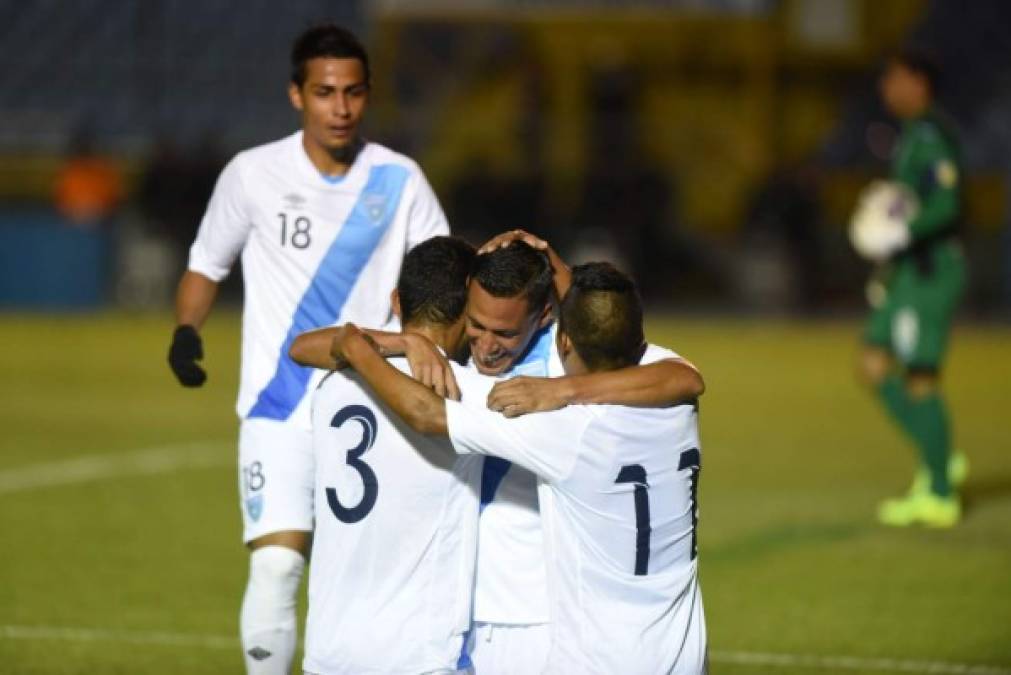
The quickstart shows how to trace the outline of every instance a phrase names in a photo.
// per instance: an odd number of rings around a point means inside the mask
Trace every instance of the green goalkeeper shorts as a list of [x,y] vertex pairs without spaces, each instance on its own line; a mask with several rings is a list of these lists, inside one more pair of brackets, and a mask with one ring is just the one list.
[[953,316],[965,287],[965,266],[960,246],[955,243],[937,244],[928,254],[931,258],[928,272],[912,259],[903,259],[895,263],[885,283],[885,297],[879,306],[874,309],[866,325],[864,336],[865,342],[885,349],[890,352],[909,370],[935,371],[939,369],[946,349]]

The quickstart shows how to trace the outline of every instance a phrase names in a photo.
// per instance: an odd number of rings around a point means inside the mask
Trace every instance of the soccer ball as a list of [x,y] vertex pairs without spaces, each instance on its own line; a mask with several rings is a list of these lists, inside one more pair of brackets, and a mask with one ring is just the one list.
[[900,183],[884,181],[872,182],[862,193],[850,222],[849,235],[851,243],[859,255],[874,262],[882,262],[910,244],[910,234],[908,224],[919,212],[919,203],[915,194],[908,188]]

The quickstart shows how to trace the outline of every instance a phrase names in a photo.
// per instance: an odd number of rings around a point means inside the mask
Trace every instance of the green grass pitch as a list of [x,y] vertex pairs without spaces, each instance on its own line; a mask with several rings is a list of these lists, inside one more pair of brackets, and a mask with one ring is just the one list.
[[[703,460],[700,529],[701,573],[715,674],[912,672],[910,662],[988,665],[992,672],[1011,672],[1011,444],[1007,439],[1011,377],[1011,332],[1007,328],[959,326],[945,379],[956,426],[957,443],[971,458],[964,523],[952,531],[886,530],[873,523],[876,501],[906,489],[913,467],[913,453],[852,377],[857,324],[658,318],[650,322],[649,337],[697,361],[709,387],[702,403]],[[168,316],[35,317],[9,316],[0,319],[4,349],[0,357],[0,672],[24,674],[240,673],[241,665],[234,638],[246,564],[236,495],[234,398],[238,363],[238,316],[221,312],[204,331],[210,382],[201,390],[183,390],[173,380],[164,359],[171,327]],[[787,655],[776,665],[748,654]],[[903,660],[893,668],[883,658]]]

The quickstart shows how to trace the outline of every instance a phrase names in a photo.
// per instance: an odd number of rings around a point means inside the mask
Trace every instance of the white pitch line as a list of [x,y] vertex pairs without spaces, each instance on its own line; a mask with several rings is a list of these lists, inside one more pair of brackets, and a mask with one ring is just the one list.
[[[939,661],[923,661],[886,658],[869,658],[846,656],[826,656],[738,651],[711,650],[710,662],[751,666],[773,666],[821,670],[884,671],[941,675],[1011,675],[1011,667],[976,664],[963,664]],[[100,629],[36,626],[0,625],[0,639],[21,640],[46,640],[80,642],[112,642],[169,646],[200,647],[214,649],[238,649],[239,641],[234,637],[163,632],[120,631]]]
[[801,669],[868,671],[886,671],[906,673],[949,675],[1011,675],[1011,667],[997,666],[982,664],[965,664],[937,661],[924,661],[889,658],[856,657],[848,656],[821,656],[811,655],[712,650],[709,655],[711,662],[749,666],[776,666]]
[[78,457],[73,459],[35,464],[17,468],[0,471],[0,495],[69,484],[88,482],[133,475],[153,475],[185,469],[197,469],[225,465],[235,461],[235,451],[223,452],[232,445],[225,441],[201,441],[168,445],[124,453],[111,453]]
[[39,626],[8,626],[0,626],[0,639],[25,640],[50,640],[76,642],[112,642],[153,645],[202,647],[214,649],[231,649],[240,647],[239,638],[218,636],[161,632],[142,632],[79,628],[66,628]]

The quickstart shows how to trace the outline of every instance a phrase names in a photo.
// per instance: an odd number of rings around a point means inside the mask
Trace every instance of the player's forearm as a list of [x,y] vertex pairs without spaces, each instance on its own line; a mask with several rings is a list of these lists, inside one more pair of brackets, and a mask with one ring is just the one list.
[[429,389],[390,365],[362,335],[345,341],[342,351],[348,362],[361,376],[384,402],[414,430],[428,435],[443,435],[447,433],[445,401]]
[[385,357],[394,356],[402,356],[408,353],[409,342],[412,338],[411,334],[399,333],[364,328],[360,329],[373,340],[381,355]]
[[552,247],[549,246],[546,250],[553,272],[553,282],[558,299],[564,298],[571,285],[571,270],[567,264],[559,257]]
[[919,213],[909,224],[909,231],[914,242],[931,236],[947,228],[958,217],[959,202],[957,192],[953,189],[936,189],[924,203]]
[[664,407],[686,402],[701,396],[705,390],[704,380],[698,370],[684,360],[666,359],[651,364],[629,367],[613,371],[566,377],[566,398],[570,404],[611,404],[638,407]]
[[218,283],[197,272],[187,270],[180,280],[177,290],[175,305],[175,316],[177,325],[189,325],[200,331],[205,322],[216,297],[218,287]]
[[[290,359],[301,365],[320,369],[331,370],[343,368],[346,364],[335,341],[339,331],[339,326],[329,326],[302,333],[296,337],[289,350]],[[403,355],[406,350],[405,338],[401,334],[369,329],[361,329],[377,343],[383,356]]]
[[341,365],[331,353],[331,348],[337,332],[337,327],[326,327],[299,334],[293,342],[289,350],[289,355],[292,360],[301,365],[320,369],[331,370],[337,369]]

